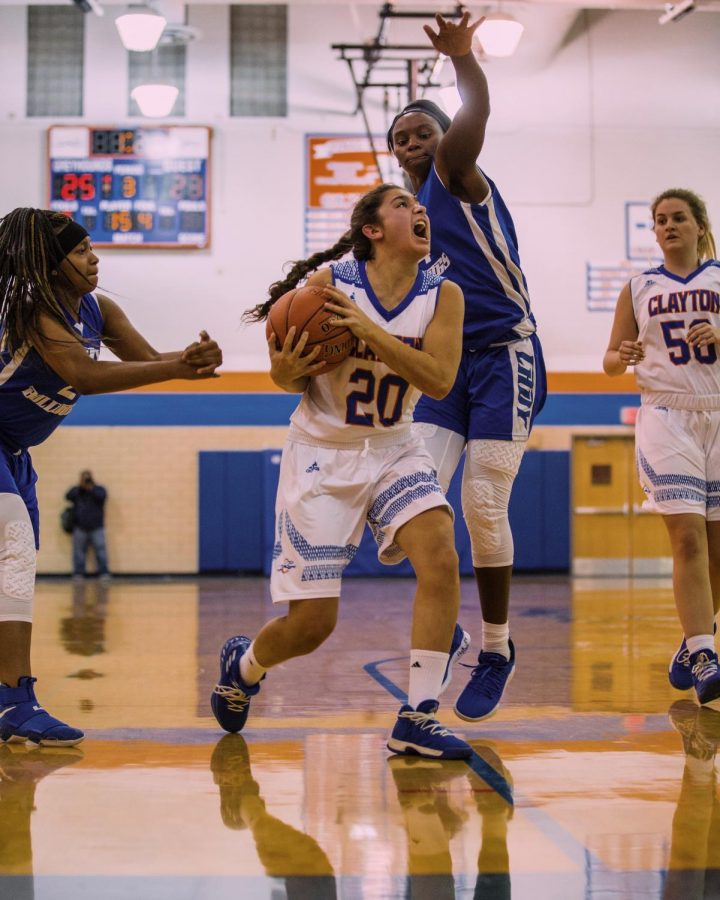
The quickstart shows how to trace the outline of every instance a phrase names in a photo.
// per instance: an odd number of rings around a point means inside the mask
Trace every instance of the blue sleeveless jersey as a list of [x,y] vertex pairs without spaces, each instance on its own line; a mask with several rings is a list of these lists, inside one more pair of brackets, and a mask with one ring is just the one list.
[[[25,344],[13,354],[6,350],[0,351],[0,443],[13,452],[37,445],[45,441],[60,424],[73,407],[78,397],[78,392],[49,367],[35,349]],[[67,316],[68,323],[84,338],[87,352],[95,360],[99,354],[103,322],[101,311],[93,294],[86,294],[81,301],[78,323]]]
[[430,260],[425,265],[436,273],[456,282],[463,291],[465,300],[464,349],[483,350],[492,345],[504,344],[534,334],[536,327],[530,308],[526,282],[521,267],[514,224],[509,212],[492,181],[483,173],[490,188],[489,197],[482,203],[466,203],[454,197],[442,184],[433,165],[428,176],[417,193],[418,200],[426,207],[431,225],[431,245]]

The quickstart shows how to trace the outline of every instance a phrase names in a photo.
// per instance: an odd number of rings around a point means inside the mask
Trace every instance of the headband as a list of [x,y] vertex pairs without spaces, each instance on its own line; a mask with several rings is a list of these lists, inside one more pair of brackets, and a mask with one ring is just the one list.
[[399,119],[408,114],[414,112],[419,112],[427,115],[437,121],[443,132],[447,132],[452,122],[451,118],[436,104],[431,101],[427,100],[421,98],[410,103],[403,108],[394,118],[387,133],[387,143],[389,151],[393,151],[393,131],[395,126]]
[[61,259],[65,258],[76,246],[89,236],[86,230],[72,219],[68,219],[68,223],[60,232],[55,235],[63,254]]

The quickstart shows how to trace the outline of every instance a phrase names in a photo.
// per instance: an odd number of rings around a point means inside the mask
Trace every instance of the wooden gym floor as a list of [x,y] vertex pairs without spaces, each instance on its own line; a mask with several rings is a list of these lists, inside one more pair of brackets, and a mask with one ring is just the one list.
[[[713,761],[720,734],[720,713],[699,709],[667,684],[666,667],[679,638],[668,581],[579,580],[561,577],[516,577],[513,590],[513,635],[518,651],[518,668],[500,713],[478,726],[459,721],[451,709],[469,670],[457,667],[439,717],[472,742],[476,754],[470,762],[442,763],[391,757],[384,746],[406,684],[412,581],[403,579],[347,579],[337,632],[317,653],[269,673],[242,736],[223,736],[210,714],[209,703],[221,643],[233,633],[253,634],[272,611],[265,579],[114,580],[108,585],[42,579],[37,592],[34,655],[39,697],[50,710],[87,731],[85,743],[71,750],[0,746],[0,896],[5,900],[196,900],[370,898],[533,900],[720,897],[720,820]],[[463,582],[462,624],[480,641],[480,617],[473,581]]]

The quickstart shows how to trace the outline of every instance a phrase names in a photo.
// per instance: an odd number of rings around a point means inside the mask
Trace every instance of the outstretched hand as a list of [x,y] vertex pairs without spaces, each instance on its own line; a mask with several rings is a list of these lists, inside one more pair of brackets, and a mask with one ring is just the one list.
[[466,10],[458,23],[447,20],[441,14],[436,14],[435,18],[438,29],[437,33],[428,25],[423,26],[425,32],[436,50],[443,55],[450,57],[457,57],[464,56],[471,52],[473,38],[476,31],[485,19],[484,15],[473,23],[470,23],[470,13]]
[[217,342],[211,339],[206,331],[202,330],[199,336],[201,340],[192,343],[181,353],[181,362],[194,367],[198,375],[214,375],[215,371],[222,363],[222,352]]

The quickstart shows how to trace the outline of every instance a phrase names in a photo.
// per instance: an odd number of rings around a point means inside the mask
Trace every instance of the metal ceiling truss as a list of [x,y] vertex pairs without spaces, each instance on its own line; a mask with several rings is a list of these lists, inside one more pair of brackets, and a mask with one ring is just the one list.
[[[356,93],[356,106],[352,114],[361,114],[378,171],[381,172],[365,106],[365,91],[372,89],[383,89],[385,109],[389,106],[388,91],[393,88],[406,91],[408,103],[427,89],[440,87],[435,78],[440,60],[438,52],[431,45],[399,44],[387,43],[384,36],[388,20],[393,18],[416,19],[434,19],[438,11],[397,10],[389,3],[385,3],[379,13],[379,27],[375,37],[361,44],[332,44],[331,48],[339,54],[339,58],[347,63]],[[452,11],[439,13],[446,19],[459,19],[464,13],[464,7],[459,3]]]

